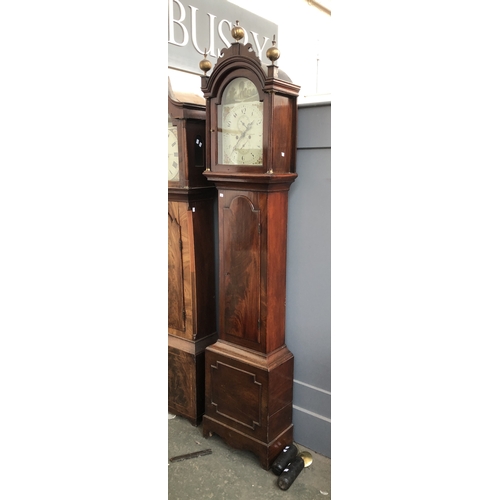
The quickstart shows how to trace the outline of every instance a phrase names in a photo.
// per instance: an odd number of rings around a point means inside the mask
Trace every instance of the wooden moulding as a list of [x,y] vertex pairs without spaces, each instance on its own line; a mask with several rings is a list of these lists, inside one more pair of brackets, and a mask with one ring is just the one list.
[[191,203],[196,201],[209,200],[213,203],[215,199],[216,195],[216,190],[214,186],[209,186],[207,187],[203,186],[201,187],[173,187],[169,188],[168,195],[168,200],[171,201],[184,202]]
[[284,447],[293,442],[293,423],[270,443],[266,443],[259,440],[255,439],[248,435],[240,432],[206,415],[203,418],[203,434],[206,437],[215,433],[234,448],[251,451],[258,457],[261,465],[264,469],[269,470],[272,464]]
[[204,174],[209,180],[215,183],[217,189],[226,189],[243,190],[265,192],[289,191],[291,185],[297,177],[297,173],[272,174],[268,174],[243,172],[236,174],[231,172],[228,167],[228,172],[219,172],[205,171]]

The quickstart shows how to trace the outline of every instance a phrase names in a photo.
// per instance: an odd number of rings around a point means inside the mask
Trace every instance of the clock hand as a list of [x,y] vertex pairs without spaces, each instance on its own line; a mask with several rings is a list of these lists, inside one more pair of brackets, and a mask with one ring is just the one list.
[[[246,125],[243,123],[244,127],[245,125],[246,130],[242,132],[242,134],[233,148],[231,154],[232,154],[235,150],[243,148],[241,147],[248,142],[248,137],[247,139],[246,136],[247,132],[248,132],[252,129],[254,121],[253,121]],[[244,143],[243,141],[246,138],[246,139]]]
[[[248,143],[248,138],[245,138],[245,137],[244,133],[237,142],[233,148],[231,154],[236,150],[239,149],[246,144],[247,141]],[[244,142],[242,141],[245,139],[246,139]]]
[[[254,122],[250,122],[246,127],[245,125],[246,129],[246,130],[242,132],[242,134],[237,144],[243,139],[252,127]],[[236,149],[236,146],[235,147]]]
[[250,122],[248,125],[242,124],[244,125],[246,129],[244,133],[246,134],[247,131],[252,128],[254,121]]

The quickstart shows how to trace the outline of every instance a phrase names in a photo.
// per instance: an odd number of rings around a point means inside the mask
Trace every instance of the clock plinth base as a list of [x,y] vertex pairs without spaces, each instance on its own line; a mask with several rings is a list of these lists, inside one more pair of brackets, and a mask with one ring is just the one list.
[[205,347],[216,340],[216,333],[197,341],[189,341],[169,335],[168,360],[168,409],[170,413],[186,418],[192,425],[196,426],[200,424],[203,416],[205,403],[204,397],[205,377]]
[[205,436],[215,432],[229,445],[235,448],[248,450],[257,455],[263,468],[269,469],[273,461],[285,446],[293,443],[292,406],[293,378],[293,354],[284,346],[269,354],[258,353],[220,340],[205,350],[205,415],[203,419],[203,432]]
[[203,433],[204,437],[208,437],[213,433],[218,435],[228,444],[234,448],[250,451],[258,457],[261,467],[268,471],[277,457],[285,447],[293,442],[293,423],[269,444],[255,439],[213,419],[205,415],[203,418]]

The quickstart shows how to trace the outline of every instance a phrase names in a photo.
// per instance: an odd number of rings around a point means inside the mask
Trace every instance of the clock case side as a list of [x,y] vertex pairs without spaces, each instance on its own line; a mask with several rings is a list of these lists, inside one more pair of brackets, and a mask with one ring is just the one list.
[[[210,179],[210,171],[216,173],[268,174],[296,173],[297,119],[297,100],[300,87],[292,83],[287,75],[274,65],[266,66],[259,60],[250,43],[245,45],[235,42],[227,49],[223,49],[219,58],[210,76],[202,76],[202,84],[201,88],[208,103],[206,136],[207,156],[208,165],[205,174]],[[263,166],[232,165],[218,163],[218,132],[219,126],[217,112],[217,106],[221,104],[224,90],[231,81],[239,77],[247,78],[256,86],[260,100],[263,104]]]

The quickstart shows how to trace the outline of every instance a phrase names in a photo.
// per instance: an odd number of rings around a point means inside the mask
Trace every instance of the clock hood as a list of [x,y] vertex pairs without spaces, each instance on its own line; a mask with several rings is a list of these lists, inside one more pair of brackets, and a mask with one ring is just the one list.
[[210,76],[205,75],[201,77],[202,82],[201,89],[206,99],[211,98],[218,94],[221,87],[227,84],[227,79],[236,74],[235,67],[241,72],[249,70],[255,75],[260,82],[259,87],[267,92],[271,90],[283,92],[289,95],[298,95],[300,87],[294,84],[288,75],[275,64],[265,65],[257,56],[255,51],[250,43],[244,45],[236,41],[229,47],[221,50],[221,54],[216,63]]

